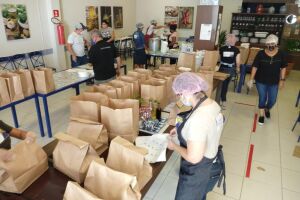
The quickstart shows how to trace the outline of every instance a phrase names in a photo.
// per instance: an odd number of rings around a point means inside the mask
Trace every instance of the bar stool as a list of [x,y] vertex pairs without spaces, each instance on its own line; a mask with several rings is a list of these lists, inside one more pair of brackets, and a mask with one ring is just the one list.
[[15,54],[17,55],[13,55],[12,58],[16,69],[29,69],[26,57],[26,54]]

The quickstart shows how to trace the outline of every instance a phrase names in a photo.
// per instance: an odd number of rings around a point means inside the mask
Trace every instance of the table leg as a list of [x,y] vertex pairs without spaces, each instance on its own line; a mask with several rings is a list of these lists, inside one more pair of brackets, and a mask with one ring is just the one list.
[[221,93],[223,82],[224,81],[219,81],[216,91],[215,101],[219,104],[220,104],[221,98]]
[[44,106],[45,118],[47,127],[48,137],[50,138],[52,137],[52,133],[51,126],[50,117],[48,107],[47,97],[45,96],[42,97]]
[[80,93],[80,91],[79,84],[78,84],[73,87],[75,87],[76,95],[79,95]]
[[156,66],[156,58],[158,57],[154,56],[153,59],[154,69]]
[[162,57],[161,60],[161,64],[164,64],[165,62],[165,58]]
[[16,128],[19,128],[19,126],[16,110],[15,105],[12,105],[11,108],[12,113],[14,122]]
[[35,103],[37,115],[37,117],[39,125],[40,133],[43,138],[45,136],[43,124],[41,112],[40,107],[38,96],[35,96]]

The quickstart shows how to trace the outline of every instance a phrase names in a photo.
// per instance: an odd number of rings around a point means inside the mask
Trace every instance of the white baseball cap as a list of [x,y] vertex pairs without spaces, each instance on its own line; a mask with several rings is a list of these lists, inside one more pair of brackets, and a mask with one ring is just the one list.
[[82,24],[84,23],[78,23],[74,25],[74,28],[77,29],[83,29],[84,30],[88,28]]

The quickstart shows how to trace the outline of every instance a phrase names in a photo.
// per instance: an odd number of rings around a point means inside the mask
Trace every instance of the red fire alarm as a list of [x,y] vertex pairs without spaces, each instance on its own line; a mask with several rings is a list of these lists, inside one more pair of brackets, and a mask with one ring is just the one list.
[[59,17],[59,10],[53,10],[53,17]]

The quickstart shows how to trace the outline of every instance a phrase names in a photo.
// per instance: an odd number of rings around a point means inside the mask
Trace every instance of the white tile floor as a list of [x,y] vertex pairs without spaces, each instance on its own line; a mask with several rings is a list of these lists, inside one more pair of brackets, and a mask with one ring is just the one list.
[[[278,100],[274,108],[271,112],[271,119],[266,121],[264,126],[257,125],[256,133],[252,133],[253,120],[256,112],[257,96],[255,89],[247,96],[244,90],[242,94],[233,93],[231,88],[229,92],[228,102],[224,111],[226,118],[226,122],[221,140],[224,147],[224,153],[227,170],[227,194],[224,196],[221,189],[215,187],[214,191],[208,194],[208,200],[281,200],[300,200],[300,159],[293,156],[293,152],[296,145],[300,145],[297,141],[300,131],[300,123],[292,133],[291,128],[298,115],[299,109],[295,108],[296,95],[298,94],[300,83],[300,71],[293,71],[287,80],[285,88],[279,92]],[[179,163],[179,158],[178,154],[174,153],[146,195],[145,200],[170,200],[174,199],[178,179]],[[69,100],[71,96],[75,95],[75,91],[71,90],[66,91],[55,95],[49,98],[49,104],[53,133],[66,130],[69,118]],[[22,129],[39,132],[35,110],[34,101],[29,101],[17,106],[17,110],[20,124]],[[245,177],[248,159],[248,155],[250,144],[254,145],[253,157],[251,171],[249,179]],[[10,110],[5,110],[0,112],[0,119],[13,124]],[[44,145],[53,139],[38,137],[39,144]],[[82,91],[86,86],[82,86]],[[14,139],[14,143],[19,142]]]

